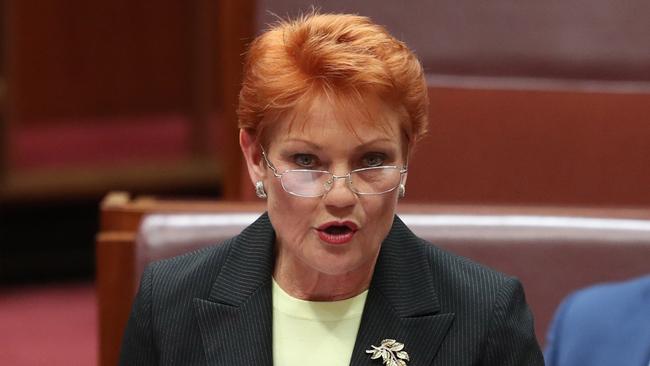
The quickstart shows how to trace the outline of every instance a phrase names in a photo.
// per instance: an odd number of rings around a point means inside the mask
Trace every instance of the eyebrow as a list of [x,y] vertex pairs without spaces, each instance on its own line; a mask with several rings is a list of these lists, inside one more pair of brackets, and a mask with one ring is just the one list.
[[283,142],[293,143],[297,142],[306,144],[313,148],[317,150],[323,150],[323,148],[321,146],[310,141],[298,138],[290,138],[286,140]]
[[378,139],[371,140],[360,145],[355,149],[359,150],[375,144],[382,143],[391,143],[395,142],[391,139],[387,138],[376,138]]
[[[381,137],[376,139],[365,142],[355,148],[354,150],[362,150],[367,147],[374,144],[387,142],[390,143],[394,142],[393,140],[385,137]],[[316,150],[321,151],[325,149],[321,146],[311,141],[299,138],[290,138],[284,141],[289,143],[296,142],[303,143],[308,145]]]

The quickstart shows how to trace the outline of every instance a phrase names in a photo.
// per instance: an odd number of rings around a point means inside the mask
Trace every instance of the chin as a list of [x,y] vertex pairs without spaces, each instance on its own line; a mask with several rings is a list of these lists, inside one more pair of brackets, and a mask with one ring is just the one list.
[[346,255],[340,256],[334,256],[328,255],[327,258],[322,258],[320,263],[324,264],[319,266],[318,271],[327,275],[338,276],[357,271],[365,267],[372,268],[367,261],[357,255],[351,256],[348,252]]

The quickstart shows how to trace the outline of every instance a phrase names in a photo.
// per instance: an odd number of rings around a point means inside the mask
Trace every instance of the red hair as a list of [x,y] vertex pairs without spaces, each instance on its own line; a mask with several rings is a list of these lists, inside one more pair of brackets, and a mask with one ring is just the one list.
[[244,68],[243,83],[239,96],[238,116],[239,127],[248,131],[259,139],[263,139],[266,117],[277,116],[293,110],[316,95],[322,94],[352,103],[363,102],[364,95],[375,96],[403,111],[402,129],[410,144],[414,145],[427,131],[428,117],[428,104],[427,89],[421,64],[404,43],[391,36],[384,27],[375,24],[367,17],[344,14],[320,14],[313,12],[297,19],[279,22],[253,41],[247,53]]

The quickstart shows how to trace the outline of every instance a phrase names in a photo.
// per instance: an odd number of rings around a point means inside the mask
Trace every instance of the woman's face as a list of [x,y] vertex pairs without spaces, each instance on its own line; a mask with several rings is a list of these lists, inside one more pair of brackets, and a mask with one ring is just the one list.
[[[253,181],[262,180],[266,189],[269,216],[276,233],[276,266],[285,266],[293,276],[371,274],[382,242],[391,227],[398,197],[398,189],[379,195],[359,195],[351,191],[345,179],[337,179],[330,190],[323,196],[310,198],[298,197],[285,192],[280,181],[257,155],[262,152],[253,145],[248,150],[244,149]],[[290,169],[313,169],[330,171],[335,175],[342,176],[354,169],[385,165],[404,166],[404,143],[400,129],[398,113],[383,103],[376,101],[367,103],[367,113],[347,113],[330,104],[324,97],[313,100],[306,116],[300,116],[292,127],[288,121],[279,121],[270,133],[269,143],[264,148],[269,161],[281,172]],[[343,118],[347,118],[355,127],[353,132]]]

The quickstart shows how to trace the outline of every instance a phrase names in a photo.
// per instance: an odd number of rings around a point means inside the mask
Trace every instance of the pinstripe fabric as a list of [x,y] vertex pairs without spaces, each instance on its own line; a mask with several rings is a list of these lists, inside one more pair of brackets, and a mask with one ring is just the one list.
[[[411,358],[409,366],[434,365],[442,366],[485,365],[543,365],[542,356],[534,336],[532,317],[525,302],[522,288],[517,281],[462,258],[445,252],[419,239],[396,217],[393,227],[383,244],[370,288],[350,365],[381,365],[379,361],[369,359],[365,351],[385,338],[394,338],[403,343]],[[272,365],[272,324],[271,285],[274,233],[266,213],[238,236],[221,245],[149,265],[144,274],[123,342],[120,365]]]

